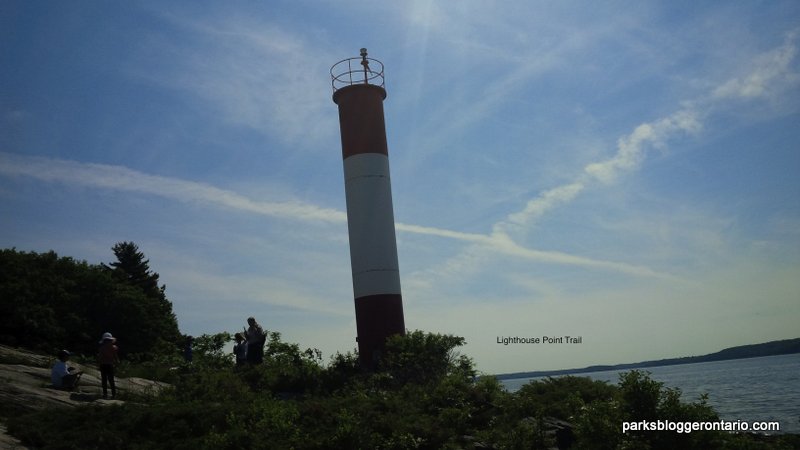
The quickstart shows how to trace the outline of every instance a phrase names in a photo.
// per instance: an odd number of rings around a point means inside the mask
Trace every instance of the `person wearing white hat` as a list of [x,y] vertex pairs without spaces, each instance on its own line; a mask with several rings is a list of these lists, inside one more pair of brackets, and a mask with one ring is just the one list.
[[107,391],[109,384],[111,389],[112,398],[115,398],[116,394],[114,371],[115,364],[119,361],[118,354],[118,348],[115,344],[116,340],[110,332],[105,332],[100,341],[100,347],[98,353],[98,362],[101,375],[101,382],[103,393],[103,398],[108,398]]

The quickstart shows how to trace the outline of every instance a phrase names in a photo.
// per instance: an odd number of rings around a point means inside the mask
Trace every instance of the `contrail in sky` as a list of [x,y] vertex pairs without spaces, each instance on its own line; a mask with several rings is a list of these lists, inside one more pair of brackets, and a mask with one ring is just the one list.
[[[624,174],[638,169],[644,160],[648,149],[664,147],[669,140],[681,134],[691,134],[699,132],[702,128],[701,120],[715,108],[727,101],[736,100],[752,100],[777,97],[800,82],[800,76],[789,67],[798,52],[795,43],[798,32],[788,33],[783,45],[757,57],[752,70],[746,75],[727,80],[700,99],[684,103],[684,107],[669,116],[637,126],[632,132],[618,140],[615,154],[608,159],[587,164],[573,181],[547,190],[528,201],[524,208],[495,223],[489,235],[460,233],[398,224],[399,230],[449,237],[474,243],[497,252],[533,260],[560,264],[599,268],[640,276],[647,276],[679,281],[676,276],[657,272],[645,267],[611,261],[595,260],[558,252],[545,252],[526,248],[515,243],[511,235],[526,230],[540,218],[554,208],[570,203],[594,183],[610,184]],[[445,267],[460,266],[459,259],[475,260],[472,250],[468,250],[444,263]]]
[[0,152],[0,173],[8,175],[27,176],[46,181],[149,194],[189,203],[202,203],[280,218],[287,219],[336,223],[346,223],[346,214],[339,210],[324,208],[296,201],[280,202],[255,201],[232,191],[221,189],[207,184],[167,177],[150,175],[120,166],[103,164],[83,163],[73,161],[21,155]]
[[[702,129],[701,119],[722,102],[734,100],[749,100],[774,97],[800,82],[800,76],[789,67],[798,52],[794,42],[798,33],[790,33],[783,45],[756,58],[754,69],[744,76],[730,79],[711,90],[706,97],[693,102],[667,117],[639,125],[629,134],[618,139],[616,153],[606,160],[591,163],[571,182],[549,189],[531,200],[520,210],[495,223],[489,234],[469,233],[410,224],[396,223],[397,231],[459,240],[499,253],[535,261],[608,270],[639,276],[675,279],[672,275],[660,273],[645,267],[618,262],[592,259],[560,252],[536,250],[517,245],[510,235],[528,228],[551,209],[569,203],[594,183],[611,183],[625,173],[638,169],[644,160],[648,149],[663,146],[671,139],[683,133],[695,133]],[[142,173],[122,166],[89,163],[0,152],[0,174],[7,176],[25,176],[48,182],[54,182],[153,195],[187,203],[198,203],[290,220],[340,224],[346,223],[346,212],[297,201],[277,202],[256,201],[240,194],[203,183]]]
[[691,134],[699,132],[703,127],[701,119],[719,104],[729,100],[752,100],[777,96],[800,82],[800,75],[792,71],[790,65],[798,52],[794,41],[798,34],[793,32],[788,35],[785,44],[757,57],[752,71],[744,76],[730,79],[714,88],[703,98],[687,103],[685,107],[666,117],[637,126],[632,132],[618,140],[616,153],[608,159],[586,165],[583,172],[574,181],[551,189],[530,200],[521,211],[511,214],[504,220],[495,225],[494,232],[504,232],[514,228],[524,228],[553,208],[571,201],[595,180],[608,185],[625,173],[638,169],[644,160],[648,149],[664,147],[669,140],[680,134]]
[[[47,182],[54,182],[153,195],[186,203],[196,203],[237,210],[283,219],[342,224],[346,223],[346,213],[335,209],[323,208],[299,201],[277,202],[256,201],[235,192],[218,188],[207,184],[167,177],[151,175],[120,166],[80,162],[0,152],[0,173],[9,176],[27,176]],[[440,237],[478,244],[498,252],[527,259],[550,263],[600,268],[642,276],[661,276],[650,269],[621,263],[591,259],[559,252],[533,250],[517,245],[505,236],[497,234],[486,235],[408,224],[396,223],[397,231]]]

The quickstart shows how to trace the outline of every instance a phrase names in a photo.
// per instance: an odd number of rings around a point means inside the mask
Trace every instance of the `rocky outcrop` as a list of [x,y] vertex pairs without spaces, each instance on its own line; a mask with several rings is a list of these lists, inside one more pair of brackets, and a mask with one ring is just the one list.
[[[71,364],[84,372],[77,389],[71,392],[52,388],[50,380],[50,368],[55,361],[55,357],[48,357],[25,350],[0,345],[0,403],[6,411],[21,412],[60,407],[71,407],[90,404],[98,405],[123,404],[122,400],[103,399],[99,371],[94,367],[71,362]],[[117,394],[124,399],[132,394],[145,395],[155,395],[168,385],[164,383],[138,378],[122,378],[116,377]],[[0,426],[0,448],[23,448],[12,438],[6,435],[4,427]]]
[[27,448],[22,445],[19,440],[7,434],[6,429],[4,425],[0,424],[0,449],[9,450],[26,450]]
[[[32,410],[57,406],[76,406],[89,403],[106,404],[122,403],[120,400],[103,400],[99,371],[94,367],[78,364],[71,361],[70,364],[83,371],[78,388],[71,392],[51,388],[50,377],[50,368],[55,359],[40,355],[24,350],[4,346],[0,346],[0,381],[0,402],[7,405],[14,405],[21,409]],[[124,398],[126,393],[141,394],[155,394],[168,385],[159,382],[137,378],[118,378],[116,384],[118,393]],[[15,363],[4,363],[11,361]]]

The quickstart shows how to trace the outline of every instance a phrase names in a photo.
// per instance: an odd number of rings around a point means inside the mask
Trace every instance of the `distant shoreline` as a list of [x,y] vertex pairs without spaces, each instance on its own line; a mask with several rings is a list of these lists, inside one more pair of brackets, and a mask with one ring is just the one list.
[[622,370],[675,365],[728,360],[742,359],[758,357],[800,353],[800,338],[772,341],[764,343],[727,348],[717,352],[705,355],[663,359],[659,360],[652,360],[634,363],[611,365],[598,365],[581,368],[554,370],[518,372],[493,375],[499,380],[565,375],[570,375],[593,372],[616,370]]

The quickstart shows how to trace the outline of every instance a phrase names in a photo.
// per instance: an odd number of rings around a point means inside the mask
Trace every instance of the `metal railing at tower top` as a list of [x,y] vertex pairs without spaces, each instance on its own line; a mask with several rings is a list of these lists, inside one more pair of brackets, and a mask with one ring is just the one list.
[[331,67],[332,88],[334,93],[341,88],[357,84],[369,84],[384,88],[384,67],[382,62],[372,58],[368,58],[366,49],[362,48],[360,52],[361,56],[345,59],[338,62]]

